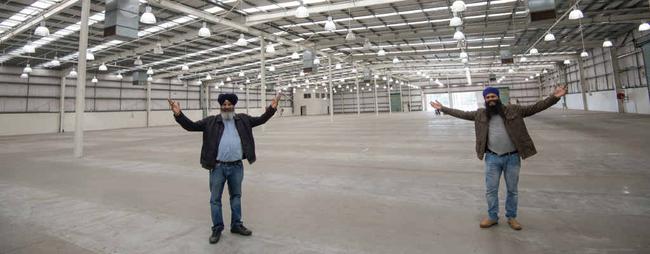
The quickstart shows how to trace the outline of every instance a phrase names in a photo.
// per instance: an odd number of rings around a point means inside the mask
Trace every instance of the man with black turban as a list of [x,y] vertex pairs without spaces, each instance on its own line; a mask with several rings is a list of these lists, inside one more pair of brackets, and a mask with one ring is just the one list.
[[222,215],[222,207],[221,198],[225,184],[227,182],[230,196],[231,218],[231,232],[242,235],[249,236],[253,233],[243,225],[241,203],[243,172],[243,165],[242,160],[247,159],[250,165],[256,161],[255,147],[252,128],[263,124],[269,120],[275,113],[280,99],[280,95],[274,98],[270,106],[266,108],[265,113],[258,117],[253,117],[246,114],[236,114],[234,109],[238,99],[236,94],[220,94],[217,100],[221,106],[219,115],[209,116],[201,120],[194,122],[185,116],[181,110],[179,102],[168,99],[176,121],[187,131],[203,131],[203,142],[200,161],[203,168],[209,170],[210,179],[209,183],[211,194],[210,200],[212,223],[212,233],[208,241],[213,244],[219,241],[224,225]]
[[488,207],[488,217],[483,219],[480,223],[480,228],[488,228],[497,224],[499,207],[498,197],[499,181],[503,172],[507,193],[505,206],[507,222],[513,230],[521,230],[523,226],[515,219],[517,215],[519,170],[521,165],[520,158],[525,159],[537,153],[536,149],[527,131],[523,118],[533,115],[550,107],[559,101],[567,92],[566,86],[559,86],[549,97],[530,106],[510,105],[502,105],[499,95],[499,89],[492,87],[484,88],[483,95],[485,102],[485,109],[481,108],[476,111],[462,111],[446,107],[437,101],[431,103],[432,107],[445,113],[455,117],[475,122],[476,146],[477,157],[482,160],[485,156],[485,170],[486,196]]

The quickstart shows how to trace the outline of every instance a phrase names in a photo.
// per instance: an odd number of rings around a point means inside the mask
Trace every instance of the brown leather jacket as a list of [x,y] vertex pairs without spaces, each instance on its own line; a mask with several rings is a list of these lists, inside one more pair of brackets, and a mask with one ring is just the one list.
[[[534,155],[537,153],[536,149],[525,125],[523,118],[530,116],[549,108],[561,99],[552,95],[547,98],[529,106],[511,105],[503,105],[504,118],[506,130],[517,150],[521,158],[525,159]],[[477,157],[482,160],[486,151],[489,125],[489,118],[485,109],[481,108],[476,111],[464,111],[443,107],[441,111],[455,117],[475,122],[476,146]]]

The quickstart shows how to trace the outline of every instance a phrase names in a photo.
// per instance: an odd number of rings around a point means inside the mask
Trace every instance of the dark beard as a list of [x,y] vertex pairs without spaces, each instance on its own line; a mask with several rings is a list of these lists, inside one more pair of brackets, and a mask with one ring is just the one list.
[[486,110],[489,116],[497,115],[497,114],[501,115],[502,104],[500,100],[497,100],[495,105],[493,106],[489,105],[489,103],[487,102],[485,102]]

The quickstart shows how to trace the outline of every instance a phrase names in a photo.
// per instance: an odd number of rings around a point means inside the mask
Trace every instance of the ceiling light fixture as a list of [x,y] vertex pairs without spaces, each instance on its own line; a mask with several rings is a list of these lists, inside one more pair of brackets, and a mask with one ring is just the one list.
[[454,34],[453,39],[458,40],[464,40],[465,38],[465,36],[463,32],[459,30],[457,30]]
[[143,63],[139,55],[138,57],[137,55],[136,60],[134,60],[134,65],[142,65]]
[[370,50],[372,46],[370,42],[369,38],[365,38],[363,46],[364,50]]
[[208,28],[207,27],[207,23],[205,22],[203,22],[203,26],[199,29],[198,34],[198,36],[203,37],[210,37],[211,35],[210,29]]
[[74,66],[73,67],[69,73],[68,76],[71,77],[77,77],[77,73]]
[[336,25],[333,21],[332,17],[330,16],[328,16],[324,26],[324,28],[326,31],[333,32],[335,29],[336,31]]
[[26,53],[35,53],[35,47],[33,46],[31,41],[28,41],[23,47],[23,51]]
[[52,63],[53,68],[54,67],[57,67],[61,65],[60,60],[59,62],[58,56],[55,56],[51,63]]
[[266,47],[266,53],[275,53],[275,48],[272,42],[270,42]]
[[164,53],[162,46],[160,42],[157,42],[155,48],[154,46],[153,53],[159,55],[165,54]]
[[646,22],[645,22],[641,24],[640,23],[638,30],[641,31],[646,31],[650,30],[650,24]]
[[381,49],[377,52],[377,56],[384,56],[386,55],[386,51],[382,48],[379,48]]
[[576,6],[575,9],[571,11],[569,15],[569,19],[572,20],[582,19],[584,16],[581,10],[579,10]]
[[90,49],[87,49],[86,60],[89,61],[93,61],[95,60],[95,56],[94,55]]
[[300,1],[300,6],[296,9],[295,14],[294,14],[296,18],[305,18],[309,17],[309,11],[304,5],[303,1]]
[[605,39],[605,41],[603,43],[603,47],[606,48],[612,47],[613,45],[612,41],[608,40],[610,39]]
[[245,35],[242,33],[241,33],[238,40],[234,43],[236,46],[240,46],[243,47],[248,45],[248,41],[245,39]]
[[458,0],[454,1],[451,7],[452,12],[462,12],[466,10],[466,4],[461,0]]
[[544,38],[544,40],[548,42],[549,41],[554,41],[555,39],[555,38],[554,34],[549,32],[549,33],[546,34]]
[[23,73],[31,73],[32,71],[32,67],[31,69],[30,64],[26,64],[26,65],[23,70]]
[[156,18],[152,12],[152,8],[150,6],[146,6],[145,9],[144,13],[142,14],[140,18],[140,22],[146,24],[155,24],[156,22]]
[[39,24],[41,25],[37,27],[34,32],[34,35],[38,36],[45,37],[50,35],[49,29],[45,26],[45,21],[43,21]]
[[352,41],[356,40],[356,36],[355,35],[350,28],[348,28],[348,32],[345,38],[346,41]]
[[463,22],[461,18],[456,16],[454,16],[454,17],[450,19],[450,21],[449,26],[454,27],[462,26]]

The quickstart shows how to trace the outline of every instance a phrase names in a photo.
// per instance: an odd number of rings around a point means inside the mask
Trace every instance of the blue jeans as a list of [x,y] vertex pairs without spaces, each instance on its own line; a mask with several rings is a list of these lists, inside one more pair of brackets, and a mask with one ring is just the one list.
[[485,158],[486,194],[486,198],[488,206],[488,211],[489,219],[494,221],[498,220],[499,203],[498,198],[498,194],[499,184],[502,172],[503,172],[507,190],[507,194],[505,206],[507,218],[516,218],[517,214],[518,196],[518,185],[520,166],[521,166],[519,154],[515,153],[510,155],[499,156],[488,152]]
[[242,224],[241,199],[242,191],[241,187],[244,174],[243,173],[243,164],[240,162],[232,165],[217,164],[210,172],[210,188],[211,194],[210,198],[211,216],[213,224],[212,230],[222,231],[224,228],[222,213],[222,206],[221,199],[224,188],[224,184],[227,182],[230,196],[231,218],[231,227]]

